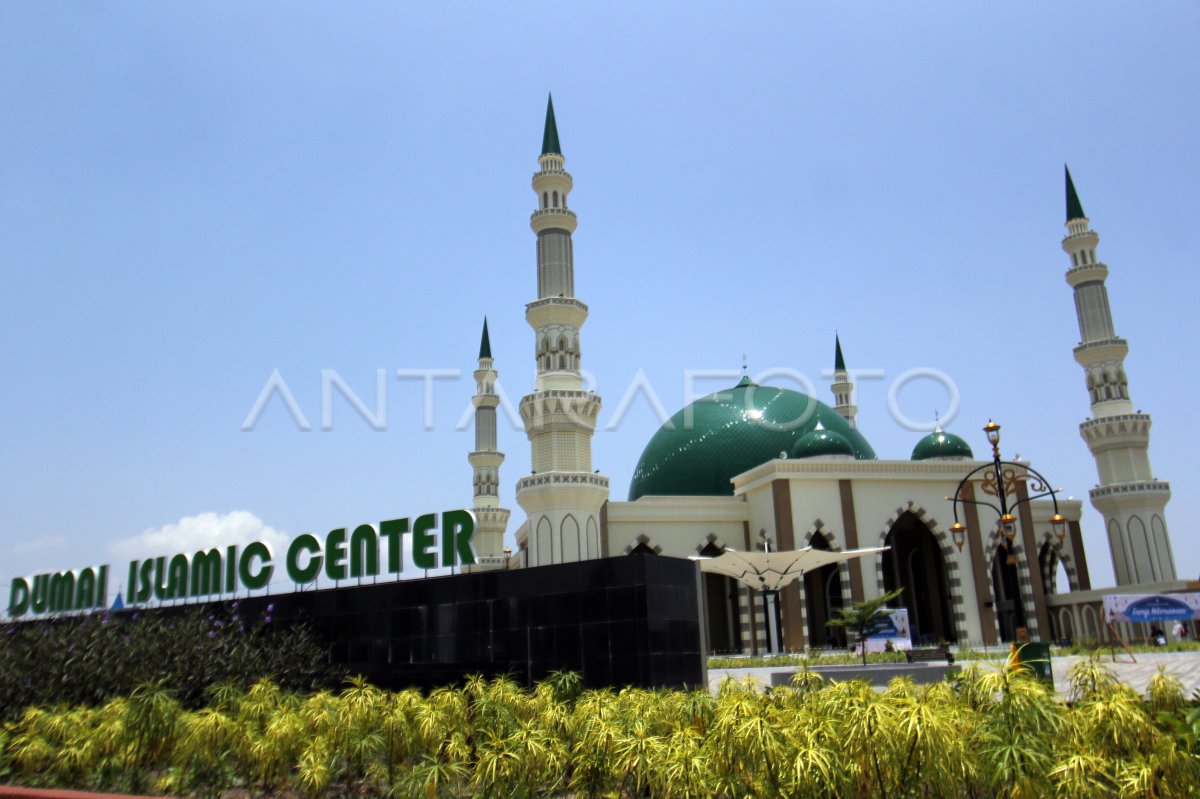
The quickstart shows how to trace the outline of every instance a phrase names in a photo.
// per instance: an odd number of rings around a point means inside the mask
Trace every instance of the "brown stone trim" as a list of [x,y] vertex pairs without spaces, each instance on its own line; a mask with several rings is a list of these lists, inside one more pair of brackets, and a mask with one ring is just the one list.
[[[853,499],[852,482],[847,479],[841,479],[839,483],[840,502],[843,520],[845,545],[847,549],[856,549],[860,548],[857,526],[855,507]],[[858,558],[845,562],[849,573],[850,598],[852,603],[862,602],[864,598],[864,588],[862,570],[862,558]]]
[[[787,651],[804,651],[807,647],[804,626],[801,610],[800,586],[796,580],[780,591],[780,605],[782,620],[782,631],[783,649]],[[781,479],[772,482],[772,495],[777,547],[782,551],[790,551],[796,549],[789,480]]]
[[1078,582],[1078,590],[1085,591],[1091,590],[1091,584],[1079,521],[1070,521],[1068,525],[1071,544],[1071,556]]
[[985,538],[980,527],[978,510],[976,505],[969,503],[975,498],[974,483],[968,482],[963,486],[962,499],[969,501],[964,504],[964,512],[967,528],[967,544],[971,565],[982,638],[985,645],[994,645],[998,644],[997,623],[992,603],[994,599],[990,590],[989,570],[984,555]]
[[[749,633],[751,650],[751,654],[757,656],[758,650],[757,618],[755,598],[755,592],[752,590],[747,590],[747,606],[749,618]],[[744,543],[744,551],[752,551],[751,540],[750,526],[748,521],[743,521]]]
[[[1021,480],[1016,483],[1018,500],[1022,502],[1019,511],[1022,534],[1022,544],[1025,550],[1026,568],[1030,575],[1030,586],[1038,628],[1038,633],[1041,640],[1050,640],[1051,629],[1047,608],[1044,586],[1040,578],[1041,569],[1039,561],[1040,549],[1035,538],[1035,531],[1030,507],[1027,481]],[[1037,575],[1040,579],[1033,579],[1033,575]]]
[[599,518],[601,553],[601,557],[609,558],[608,529],[608,499],[601,506]]

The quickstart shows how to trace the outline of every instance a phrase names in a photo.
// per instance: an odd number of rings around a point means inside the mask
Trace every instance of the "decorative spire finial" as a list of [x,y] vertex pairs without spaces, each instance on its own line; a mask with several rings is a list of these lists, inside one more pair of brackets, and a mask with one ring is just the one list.
[[484,319],[479,354],[479,359],[492,359],[486,315]]
[[835,371],[846,371],[843,354],[840,345],[840,338],[835,330]]
[[1068,222],[1074,219],[1079,219],[1086,218],[1085,214],[1078,196],[1068,167],[1064,163],[1064,167],[1066,190],[1066,214]]
[[542,155],[553,154],[562,155],[556,124],[552,99],[552,95],[548,95],[548,102],[545,123],[542,150]]

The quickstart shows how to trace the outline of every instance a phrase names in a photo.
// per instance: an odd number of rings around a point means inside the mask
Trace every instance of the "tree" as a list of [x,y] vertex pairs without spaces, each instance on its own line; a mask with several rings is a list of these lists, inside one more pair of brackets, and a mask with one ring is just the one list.
[[849,609],[841,608],[837,609],[838,617],[828,622],[829,626],[845,628],[854,631],[862,647],[862,661],[866,665],[866,638],[885,627],[887,614],[884,609],[892,601],[900,596],[904,589],[902,587],[877,597],[856,603]]

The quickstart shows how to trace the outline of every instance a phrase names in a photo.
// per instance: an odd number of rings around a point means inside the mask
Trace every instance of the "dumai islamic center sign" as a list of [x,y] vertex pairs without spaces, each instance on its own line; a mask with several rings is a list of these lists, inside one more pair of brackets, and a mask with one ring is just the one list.
[[[382,521],[377,525],[361,524],[348,533],[346,528],[333,529],[321,540],[307,532],[290,541],[283,563],[290,581],[298,587],[314,582],[323,574],[332,581],[403,573],[403,536],[411,535],[411,564],[418,570],[476,564],[472,544],[476,522],[471,510],[454,510],[441,513]],[[125,604],[140,604],[155,600],[161,602],[258,590],[268,587],[275,572],[274,554],[268,544],[257,540],[242,547],[236,545],[129,562]],[[13,579],[8,610],[10,617],[107,608],[108,564],[75,570],[40,574]]]

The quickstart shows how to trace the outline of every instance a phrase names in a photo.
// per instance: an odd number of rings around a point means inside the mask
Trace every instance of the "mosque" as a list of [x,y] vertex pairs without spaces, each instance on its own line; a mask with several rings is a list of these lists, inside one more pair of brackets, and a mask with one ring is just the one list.
[[[810,571],[775,596],[763,596],[723,575],[702,573],[705,645],[708,652],[762,653],[778,642],[787,650],[846,645],[839,629],[826,624],[837,609],[900,587],[915,642],[954,642],[986,645],[1018,639],[1108,638],[1100,606],[1105,593],[1164,593],[1189,587],[1176,576],[1165,513],[1170,484],[1153,478],[1148,455],[1151,415],[1133,410],[1123,363],[1129,346],[1114,332],[1105,283],[1109,268],[1096,259],[1097,236],[1066,173],[1066,281],[1073,288],[1081,339],[1073,354],[1083,369],[1093,414],[1079,428],[1097,463],[1099,483],[1089,497],[1105,521],[1118,587],[1092,590],[1080,527],[1081,501],[1050,498],[1028,462],[1006,466],[1001,488],[988,469],[963,484],[957,509],[949,500],[972,469],[992,465],[992,452],[980,460],[962,438],[939,429],[917,441],[908,459],[880,459],[856,424],[853,383],[836,337],[831,406],[797,391],[756,384],[748,378],[680,409],[646,444],[624,501],[613,496],[608,478],[593,468],[590,445],[602,399],[582,386],[580,337],[589,307],[575,295],[572,237],[578,221],[567,200],[572,190],[550,100],[533,188],[538,201],[530,222],[536,238],[537,295],[526,307],[537,366],[534,388],[518,404],[532,452],[532,472],[516,481],[516,499],[526,516],[515,531],[516,553],[503,548],[511,510],[499,507],[501,454],[497,442],[495,367],[485,320],[475,379],[475,449],[472,453],[478,568],[524,568],[615,556],[686,557],[719,555],[727,548],[743,551],[888,547],[887,551]],[[1002,490],[1016,516],[1005,531],[985,503]],[[1069,591],[1058,593],[1059,571],[1065,571]]]

